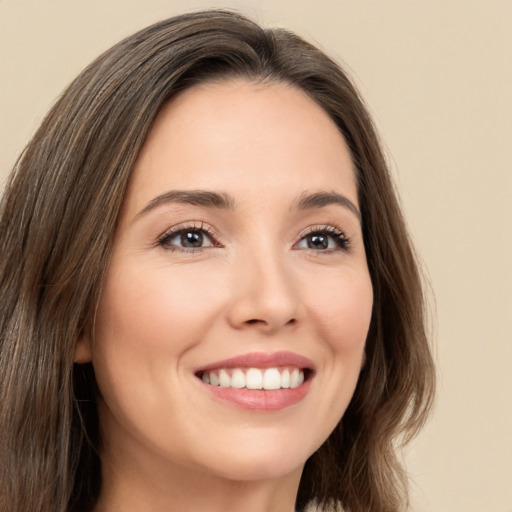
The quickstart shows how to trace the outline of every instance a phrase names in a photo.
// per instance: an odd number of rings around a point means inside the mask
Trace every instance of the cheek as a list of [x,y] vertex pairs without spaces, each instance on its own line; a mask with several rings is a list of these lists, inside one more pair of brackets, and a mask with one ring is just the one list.
[[132,271],[129,265],[114,265],[110,269],[104,288],[97,315],[92,359],[99,387],[104,398],[112,409],[117,409],[118,405],[125,403],[120,407],[130,408],[134,396],[140,396],[148,406],[156,400],[154,389],[161,389],[165,394],[178,384],[186,367],[186,354],[203,339],[209,327],[218,315],[219,298],[215,296],[215,283],[205,283],[187,268],[174,269],[170,267],[152,265],[144,269],[139,267]]
[[335,279],[324,282],[323,291],[316,294],[316,299],[311,301],[313,310],[311,314],[316,320],[315,324],[320,331],[318,337],[324,341],[324,360],[327,361],[324,374],[317,376],[321,379],[323,388],[331,391],[325,395],[331,412],[332,429],[339,420],[351,399],[357,383],[364,360],[364,351],[372,312],[373,300],[373,292],[370,278],[368,272],[364,269],[356,272],[344,272]]
[[192,344],[200,339],[202,328],[207,326],[216,313],[219,297],[216,284],[211,280],[205,283],[199,272],[193,272],[186,268],[180,269],[153,266],[130,273],[126,264],[123,269],[111,268],[102,296],[98,313],[96,333],[98,341],[117,342],[126,350],[132,344],[134,349],[149,351],[153,349],[181,350],[183,341]]
[[345,272],[339,277],[324,282],[322,287],[317,287],[314,299],[311,301],[312,313],[317,319],[317,324],[322,331],[322,336],[329,344],[331,351],[336,353],[340,352],[346,355],[362,353],[368,332],[373,306],[373,293],[371,281],[367,270],[357,272]]
[[317,349],[322,350],[322,364],[318,369],[314,383],[321,397],[316,406],[318,422],[316,426],[318,447],[324,442],[342,418],[351,400],[357,384],[364,359],[364,350],[372,312],[373,292],[370,278],[366,268],[351,271],[345,270],[334,273],[327,279],[321,280],[319,276],[314,280],[316,287],[309,286],[311,293],[309,304],[309,316],[313,321]]
[[[92,353],[92,360],[99,389],[105,405],[102,420],[106,425],[114,416],[118,422],[142,432],[146,428],[140,418],[149,417],[156,410],[161,410],[161,403],[175,404],[177,397],[175,390],[182,384],[189,366],[187,356],[195,346],[201,343],[212,324],[218,317],[219,303],[218,284],[212,279],[205,281],[201,274],[190,267],[175,267],[153,264],[144,268],[135,265],[119,264],[114,261],[109,270],[98,309]],[[167,421],[168,426],[174,421],[159,413],[155,428]]]

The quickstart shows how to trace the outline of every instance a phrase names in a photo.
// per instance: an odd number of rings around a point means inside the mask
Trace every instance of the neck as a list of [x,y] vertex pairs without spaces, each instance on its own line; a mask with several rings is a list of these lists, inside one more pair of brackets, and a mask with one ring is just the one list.
[[130,466],[126,462],[122,465],[102,465],[102,488],[99,501],[93,512],[139,512],[143,510],[149,512],[194,512],[201,510],[212,512],[275,512],[293,512],[295,508],[295,501],[302,469],[298,468],[289,474],[270,479],[238,481],[186,467],[158,467]]

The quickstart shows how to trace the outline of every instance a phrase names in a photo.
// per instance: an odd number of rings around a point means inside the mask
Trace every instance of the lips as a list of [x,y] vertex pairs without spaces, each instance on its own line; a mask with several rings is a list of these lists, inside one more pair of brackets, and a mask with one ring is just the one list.
[[314,363],[309,359],[303,356],[291,352],[281,351],[283,352],[270,353],[254,352],[215,362],[201,367],[196,370],[196,374],[206,371],[224,368],[248,368],[252,367],[259,368],[266,368],[284,366],[293,366],[314,371],[315,367]]
[[259,353],[251,353],[212,363],[198,369],[194,374],[200,379],[208,392],[218,399],[246,409],[261,410],[276,410],[284,408],[298,402],[307,394],[315,371],[313,362],[305,357],[289,352],[278,352],[273,354]]

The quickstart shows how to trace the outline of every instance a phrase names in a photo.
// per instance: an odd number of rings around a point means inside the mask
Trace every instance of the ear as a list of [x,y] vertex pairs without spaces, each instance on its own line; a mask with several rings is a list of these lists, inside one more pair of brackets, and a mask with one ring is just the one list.
[[91,361],[92,357],[91,343],[89,335],[85,335],[80,338],[77,342],[75,349],[74,362],[81,364],[86,363]]

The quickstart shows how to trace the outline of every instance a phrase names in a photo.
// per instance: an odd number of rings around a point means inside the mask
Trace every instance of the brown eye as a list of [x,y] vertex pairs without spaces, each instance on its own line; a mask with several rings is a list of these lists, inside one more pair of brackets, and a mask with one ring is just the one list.
[[297,248],[303,249],[307,249],[315,251],[322,251],[345,250],[348,248],[349,242],[348,238],[339,230],[332,227],[313,231],[303,236],[297,245]]
[[308,248],[313,249],[328,249],[329,247],[330,237],[324,234],[313,234],[306,237],[306,239]]
[[194,248],[202,247],[204,237],[202,233],[198,231],[188,231],[180,233],[180,237],[181,247]]
[[160,240],[159,243],[166,248],[173,249],[184,249],[182,250],[192,249],[191,250],[214,246],[211,236],[203,229],[197,229],[185,228],[165,234]]

